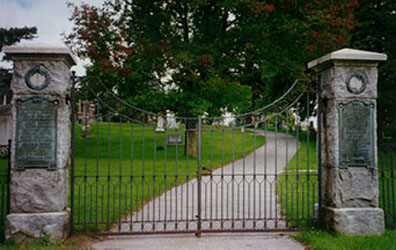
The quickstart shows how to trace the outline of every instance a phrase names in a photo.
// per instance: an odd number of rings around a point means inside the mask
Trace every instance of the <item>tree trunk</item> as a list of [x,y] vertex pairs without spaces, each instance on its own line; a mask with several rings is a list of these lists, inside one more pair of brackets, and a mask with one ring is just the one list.
[[185,146],[184,155],[187,156],[192,156],[196,157],[197,155],[196,144],[196,140],[197,128],[195,125],[197,124],[188,124],[187,122],[186,126],[185,137]]

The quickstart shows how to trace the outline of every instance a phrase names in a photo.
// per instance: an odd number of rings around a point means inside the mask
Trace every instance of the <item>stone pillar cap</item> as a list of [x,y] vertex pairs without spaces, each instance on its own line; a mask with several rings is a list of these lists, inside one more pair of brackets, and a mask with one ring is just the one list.
[[326,55],[312,61],[308,63],[308,68],[316,70],[322,68],[324,64],[330,63],[334,61],[359,61],[374,62],[387,61],[387,55],[383,53],[379,53],[361,50],[346,48],[343,49],[339,50],[330,53]]
[[4,47],[4,53],[9,56],[14,60],[28,59],[35,60],[39,59],[43,59],[47,60],[53,58],[64,60],[68,67],[75,66],[77,62],[74,56],[68,48],[64,47],[54,46],[42,44],[31,44],[27,45],[20,45],[8,46]]

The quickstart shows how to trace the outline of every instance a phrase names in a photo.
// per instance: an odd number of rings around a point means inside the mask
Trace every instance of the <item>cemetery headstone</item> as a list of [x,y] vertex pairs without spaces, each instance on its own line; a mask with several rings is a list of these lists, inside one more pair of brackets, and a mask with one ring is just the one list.
[[183,143],[183,136],[180,134],[168,134],[167,137],[166,144],[171,146],[182,145]]

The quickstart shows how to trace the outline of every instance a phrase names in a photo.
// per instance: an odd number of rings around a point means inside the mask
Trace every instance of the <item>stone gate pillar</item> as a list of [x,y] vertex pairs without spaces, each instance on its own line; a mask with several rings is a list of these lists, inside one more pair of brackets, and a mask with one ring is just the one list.
[[14,61],[14,69],[11,87],[13,92],[12,107],[12,141],[10,193],[10,212],[6,220],[6,238],[14,237],[18,241],[48,235],[53,239],[60,239],[67,236],[69,221],[69,211],[67,207],[68,173],[67,166],[69,154],[70,137],[69,126],[70,109],[67,97],[71,88],[70,67],[77,63],[68,49],[59,47],[13,46],[7,47],[3,50]]
[[316,71],[320,84],[320,101],[322,105],[322,113],[319,119],[321,126],[321,151],[323,214],[324,223],[327,227],[349,235],[362,235],[379,234],[384,231],[384,216],[383,211],[379,206],[379,195],[377,161],[377,125],[376,118],[377,80],[378,76],[377,65],[380,61],[385,61],[388,57],[383,54],[351,49],[340,49],[308,63],[308,67]]

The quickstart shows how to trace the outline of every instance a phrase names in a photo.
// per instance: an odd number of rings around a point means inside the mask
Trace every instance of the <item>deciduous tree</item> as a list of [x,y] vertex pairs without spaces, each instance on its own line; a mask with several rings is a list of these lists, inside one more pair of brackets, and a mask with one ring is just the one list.
[[[74,23],[73,32],[66,36],[66,40],[79,55],[91,59],[92,65],[88,68],[87,75],[94,74],[106,80],[110,88],[117,90],[117,94],[137,106],[155,111],[170,109],[179,116],[220,115],[223,109],[236,113],[241,113],[270,102],[280,95],[295,79],[303,76],[306,62],[317,56],[344,45],[349,38],[348,31],[354,27],[353,11],[358,5],[357,0],[310,1],[281,0],[277,1],[237,0],[155,0],[151,1],[141,0],[108,0],[99,8],[87,5],[77,6],[70,4],[74,11],[71,19]],[[187,144],[188,153],[195,154],[195,135],[192,131]],[[163,99],[151,106],[147,100]]]
[[378,99],[378,127],[379,135],[393,136],[396,140],[396,90],[395,86],[396,72],[396,2],[393,0],[360,0],[360,6],[356,12],[356,16],[358,23],[357,27],[352,31],[352,38],[350,42],[350,47],[388,54],[388,61],[379,65]]

